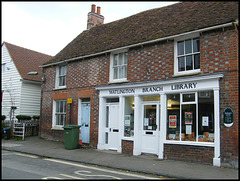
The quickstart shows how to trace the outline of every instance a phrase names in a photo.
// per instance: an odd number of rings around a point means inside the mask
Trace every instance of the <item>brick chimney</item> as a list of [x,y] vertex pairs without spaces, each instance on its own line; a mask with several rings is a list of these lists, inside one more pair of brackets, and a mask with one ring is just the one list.
[[91,12],[88,13],[87,29],[89,30],[91,28],[98,25],[103,24],[104,20],[104,15],[103,17],[100,13],[101,7],[97,7],[97,13],[96,10],[96,6],[97,5],[93,4],[92,3]]

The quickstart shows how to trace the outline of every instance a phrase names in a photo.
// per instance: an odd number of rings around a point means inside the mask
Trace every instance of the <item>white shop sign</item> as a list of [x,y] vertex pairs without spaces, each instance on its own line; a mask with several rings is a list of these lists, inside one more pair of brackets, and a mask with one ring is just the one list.
[[169,93],[179,92],[190,91],[204,90],[211,89],[215,87],[218,87],[218,81],[217,81],[213,79],[209,80],[205,80],[186,82],[181,82],[166,84],[158,83],[161,85],[147,86],[144,84],[140,84],[143,86],[137,85],[131,85],[131,89],[129,85],[120,85],[119,87],[113,86],[115,87],[110,86],[106,86],[105,88],[100,91],[100,95],[104,96],[127,95],[148,95],[152,94]]

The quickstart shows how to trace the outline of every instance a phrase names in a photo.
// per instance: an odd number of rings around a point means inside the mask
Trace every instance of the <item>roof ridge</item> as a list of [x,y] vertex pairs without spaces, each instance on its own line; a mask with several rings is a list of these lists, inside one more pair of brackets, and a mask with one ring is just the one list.
[[52,57],[54,57],[54,56],[43,53],[40,52],[35,50],[31,50],[31,49],[20,46],[10,43],[9,43],[5,41],[3,41],[3,44],[9,44],[10,46],[14,46],[19,48],[24,49],[28,51],[30,51],[44,55]]

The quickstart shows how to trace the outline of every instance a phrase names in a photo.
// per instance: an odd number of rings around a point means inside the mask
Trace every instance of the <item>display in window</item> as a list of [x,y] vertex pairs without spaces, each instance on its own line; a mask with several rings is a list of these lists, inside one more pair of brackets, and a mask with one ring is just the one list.
[[133,107],[134,103],[134,97],[126,97],[125,100],[125,107],[124,111],[125,113],[124,118],[123,122],[124,120],[124,136],[127,137],[132,137],[134,134],[134,105]]
[[186,125],[186,133],[187,135],[192,134],[192,125]]
[[185,112],[185,124],[192,124],[193,120],[193,113],[191,112]]
[[125,120],[124,125],[126,126],[130,126],[130,120],[131,116],[129,115],[125,115]]
[[169,118],[169,128],[176,128],[177,124],[177,116],[175,115],[170,115]]
[[202,116],[202,126],[209,126],[209,117],[207,116]]

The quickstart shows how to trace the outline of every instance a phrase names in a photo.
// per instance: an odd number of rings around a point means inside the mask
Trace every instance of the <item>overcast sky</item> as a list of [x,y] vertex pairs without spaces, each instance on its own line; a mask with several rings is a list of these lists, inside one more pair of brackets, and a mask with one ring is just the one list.
[[141,2],[134,1],[130,2],[124,1],[115,1],[111,2],[109,1],[103,2],[99,1],[61,2],[29,2],[31,1],[23,2],[18,1],[16,2],[1,1],[2,6],[2,31],[1,40],[12,44],[43,53],[54,56],[60,51],[78,35],[83,31],[86,30],[87,24],[87,15],[91,10],[91,5],[94,4],[101,7],[101,13],[104,17],[104,23],[107,23],[124,18],[143,11],[161,7],[176,3],[176,1],[146,1],[148,2],[140,1]]

